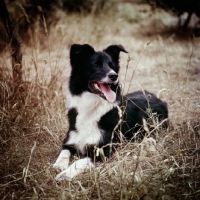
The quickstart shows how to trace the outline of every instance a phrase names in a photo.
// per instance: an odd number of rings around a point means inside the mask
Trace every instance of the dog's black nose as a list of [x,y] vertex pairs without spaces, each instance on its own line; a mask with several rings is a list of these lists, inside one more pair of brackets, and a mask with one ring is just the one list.
[[111,72],[108,76],[110,80],[115,81],[117,80],[118,76],[118,74],[113,72]]

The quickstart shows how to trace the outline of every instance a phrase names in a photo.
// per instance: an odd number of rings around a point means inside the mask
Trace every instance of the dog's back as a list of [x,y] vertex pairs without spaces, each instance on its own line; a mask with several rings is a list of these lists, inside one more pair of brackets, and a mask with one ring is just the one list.
[[[149,121],[150,125],[154,125],[152,124],[152,120],[158,121],[160,122],[168,118],[168,112],[167,103],[163,101],[156,97],[156,95],[147,91],[136,91],[136,92],[129,94],[124,97],[123,96],[122,104],[125,108],[123,119],[122,131],[125,137],[125,138],[129,140],[134,138],[136,132],[140,132],[139,136],[142,137],[144,132],[143,129],[143,124],[144,120]],[[167,121],[162,122],[162,127],[167,127]],[[153,126],[157,125],[159,124],[153,124],[155,125]]]

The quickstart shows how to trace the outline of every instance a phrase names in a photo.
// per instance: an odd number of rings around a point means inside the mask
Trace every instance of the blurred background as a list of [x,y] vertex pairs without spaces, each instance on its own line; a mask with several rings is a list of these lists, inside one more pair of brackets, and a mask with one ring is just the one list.
[[[145,29],[145,26],[151,26],[151,30],[139,30],[148,37],[154,34],[158,34],[158,31],[165,32],[166,34],[173,31],[183,37],[188,36],[199,36],[200,32],[200,25],[199,21],[200,13],[200,1],[198,0],[140,0],[87,0],[83,1],[79,0],[51,0],[47,1],[43,0],[17,0],[19,1],[11,0],[5,0],[6,4],[14,26],[18,31],[23,43],[29,44],[30,38],[29,30],[42,29],[39,34],[44,34],[44,19],[48,30],[51,25],[55,26],[58,22],[60,18],[67,18],[67,17],[75,14],[81,18],[88,16],[94,17],[98,16],[107,15],[113,18],[113,23],[118,20],[127,21],[133,29],[135,29],[134,24],[141,24],[141,29]],[[6,40],[5,31],[1,23],[0,30],[0,49],[3,50],[6,46]]]

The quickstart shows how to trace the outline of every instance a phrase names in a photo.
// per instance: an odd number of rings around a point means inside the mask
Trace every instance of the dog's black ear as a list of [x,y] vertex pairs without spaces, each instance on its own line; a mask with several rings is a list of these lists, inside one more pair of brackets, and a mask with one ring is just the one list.
[[117,63],[119,62],[119,54],[121,51],[127,53],[128,53],[122,45],[111,45],[109,46],[104,50],[103,51],[110,55],[113,61]]
[[70,58],[72,66],[72,67],[76,67],[75,66],[80,64],[89,57],[93,55],[95,52],[94,48],[87,44],[79,45],[81,44],[74,44],[71,46],[70,53]]

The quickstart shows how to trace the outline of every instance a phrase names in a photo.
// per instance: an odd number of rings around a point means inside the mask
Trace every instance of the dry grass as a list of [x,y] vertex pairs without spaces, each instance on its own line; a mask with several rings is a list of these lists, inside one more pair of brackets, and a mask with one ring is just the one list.
[[[59,11],[55,14],[61,19],[50,27],[36,28],[35,33],[31,33],[32,41],[30,47],[23,45],[23,52],[24,82],[17,89],[12,87],[10,64],[8,54],[2,53],[0,57],[0,66],[1,70],[0,81],[0,193],[1,199],[146,199],[200,199],[200,193],[200,94],[199,69],[200,56],[199,51],[200,39],[195,37],[179,38],[177,32],[169,31],[169,26],[175,19],[168,14],[160,11],[153,14],[148,6],[142,5],[123,5],[118,6],[118,10],[96,16],[90,16],[67,15]],[[68,127],[66,116],[66,89],[70,71],[69,58],[69,46],[74,43],[88,43],[94,46],[96,50],[101,50],[111,44],[121,44],[128,50],[131,59],[126,69],[128,55],[121,54],[121,67],[120,78],[124,86],[124,92],[137,90],[142,88],[157,93],[160,97],[168,102],[170,123],[168,130],[158,130],[158,135],[145,138],[142,143],[122,143],[117,152],[107,163],[97,164],[96,168],[79,175],[71,182],[65,181],[57,184],[54,179],[57,172],[52,167],[60,150],[61,142],[64,137]],[[168,20],[166,24],[161,20],[163,16]]]

